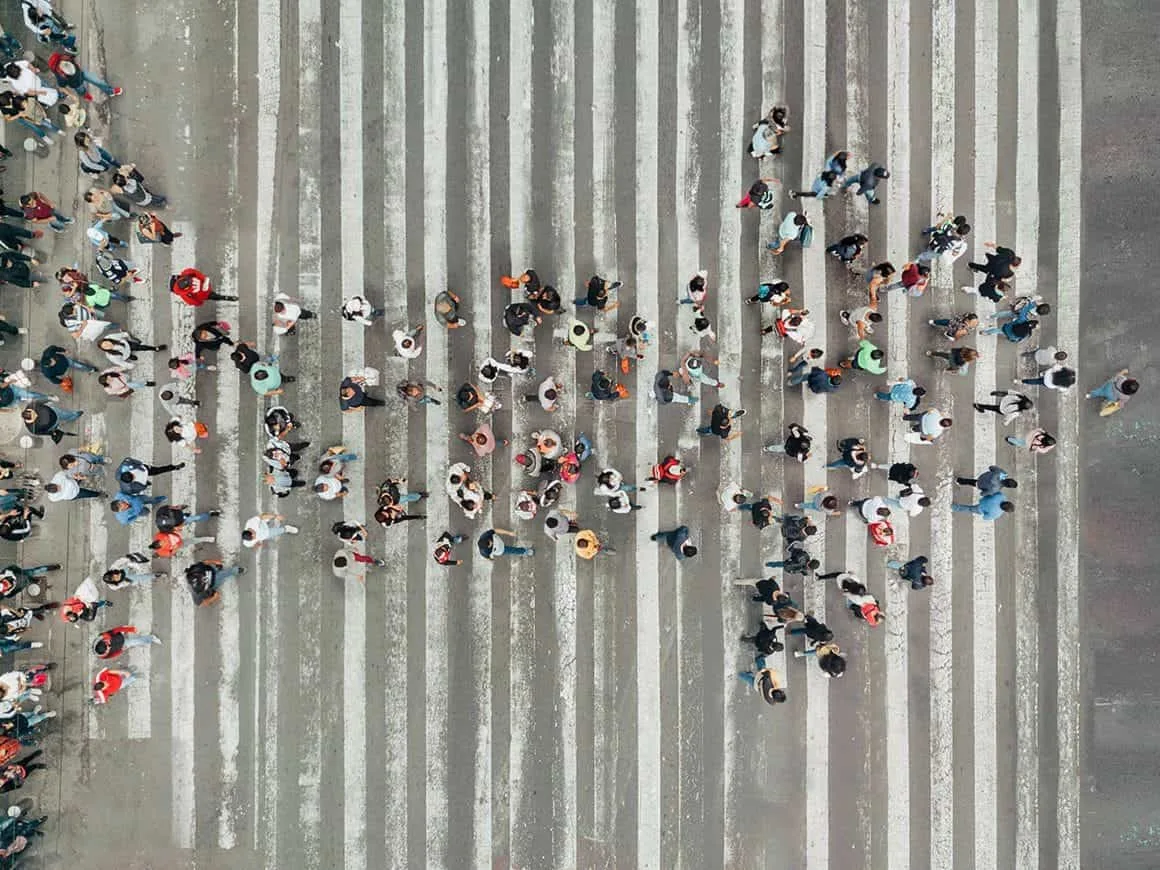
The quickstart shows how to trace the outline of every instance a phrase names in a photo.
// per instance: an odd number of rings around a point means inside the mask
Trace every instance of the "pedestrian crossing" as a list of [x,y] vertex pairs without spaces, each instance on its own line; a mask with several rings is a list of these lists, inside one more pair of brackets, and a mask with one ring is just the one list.
[[[261,481],[262,407],[222,352],[218,371],[197,373],[198,416],[213,432],[202,455],[174,447],[170,501],[223,511],[196,554],[248,567],[213,609],[194,609],[179,581],[191,555],[171,560],[172,581],[129,593],[112,616],[159,633],[166,646],[129,653],[142,682],[95,715],[73,688],[60,701],[82,747],[62,762],[94,783],[129,769],[149,798],[133,827],[140,841],[195,854],[199,866],[402,867],[1079,867],[1077,661],[1076,396],[1040,395],[1038,409],[1062,437],[1042,488],[1031,455],[1007,446],[992,414],[974,415],[971,400],[1008,383],[1018,362],[1010,345],[979,334],[980,363],[962,379],[930,365],[927,318],[995,305],[959,292],[966,266],[936,265],[926,299],[886,294],[876,342],[887,350],[888,378],[914,376],[956,424],[934,447],[909,445],[895,408],[870,400],[870,375],[852,372],[830,397],[783,389],[784,359],[798,347],[758,334],[758,307],[742,304],[758,281],[785,279],[818,326],[811,341],[833,362],[849,343],[836,314],[865,293],[864,281],[828,259],[824,246],[857,229],[871,237],[865,264],[910,260],[932,215],[952,209],[971,218],[973,260],[992,239],[1021,252],[1017,294],[1041,293],[1055,308],[1047,339],[1073,349],[1078,339],[1079,2],[1056,0],[1050,15],[1032,0],[876,4],[710,3],[418,0],[372,8],[352,0],[263,0],[169,13],[142,8],[130,33],[104,33],[113,71],[129,80],[173,47],[186,83],[156,82],[184,117],[159,142],[126,122],[151,106],[144,92],[113,105],[107,142],[148,160],[170,199],[174,247],[135,246],[130,255],[152,279],[127,310],[131,332],[189,351],[191,328],[212,313],[170,303],[168,274],[194,263],[239,301],[211,312],[298,378],[278,399],[302,419],[307,483],[315,455],[340,442],[353,452],[348,499],[321,503],[307,488],[276,500]],[[888,619],[878,630],[848,619],[829,582],[786,575],[789,593],[833,629],[851,667],[837,682],[788,652],[772,657],[790,701],[771,709],[735,677],[749,667],[757,612],[732,585],[781,553],[775,537],[715,504],[726,481],[793,502],[827,482],[843,499],[888,493],[882,477],[824,470],[837,438],[866,435],[875,462],[914,461],[933,504],[919,518],[894,518],[900,542],[883,555],[856,514],[830,519],[810,547],[826,571],[851,570],[883,601]],[[695,470],[685,482],[640,494],[641,511],[615,516],[593,495],[590,471],[562,502],[618,552],[586,562],[511,511],[514,495],[536,484],[510,458],[543,426],[594,440],[593,469],[615,467],[633,484],[670,451]],[[623,334],[634,312],[649,318],[656,335],[620,403],[584,398],[593,369],[616,370],[602,348],[577,353],[554,336],[574,310],[519,339],[498,323],[513,295],[496,280],[531,266],[570,303],[592,273],[623,281],[617,311],[578,314],[601,334]],[[406,475],[428,520],[372,531],[368,550],[388,563],[360,584],[331,576],[332,522],[371,520],[375,484]],[[724,386],[688,408],[654,402],[651,377],[699,345],[677,296],[704,267],[717,343],[701,345]],[[491,423],[513,446],[478,459],[455,437],[476,424],[450,403],[455,388],[509,346],[534,352],[535,376],[495,384],[504,406]],[[108,405],[85,383],[75,398],[108,454],[164,461],[163,414],[150,395]],[[92,504],[72,516],[68,585],[149,542],[149,527],[120,528]],[[876,207],[858,198],[789,201],[781,192],[808,182],[839,147],[891,168]],[[954,476],[998,462],[1020,480],[1016,517],[993,524],[950,514]],[[751,122],[777,103],[792,111],[784,153],[758,164],[744,153]],[[441,492],[447,465],[461,459],[496,500],[468,522]],[[389,407],[339,415],[334,394],[344,373],[375,366]],[[255,551],[240,547],[240,524],[259,511],[284,513],[303,533]],[[80,685],[91,671],[88,630],[53,628],[52,649]],[[485,561],[472,543],[485,527],[511,529],[537,556]],[[776,256],[766,247],[788,209],[808,212],[816,241]],[[272,335],[269,305],[282,291],[320,315],[287,338]],[[794,421],[811,431],[815,453],[802,465],[761,454]],[[715,402],[749,410],[731,444],[696,435]],[[767,215],[731,207],[757,175],[776,178],[780,205]],[[928,553],[936,586],[913,593],[883,563]],[[395,382],[425,378],[443,388],[443,403],[410,410],[392,397]],[[446,331],[430,317],[433,296],[447,287],[463,297],[467,328]],[[561,410],[550,417],[521,398],[550,373],[567,385]],[[687,523],[701,554],[680,563],[648,536]],[[48,165],[28,159],[29,186],[68,202],[89,184],[45,177]],[[388,312],[370,330],[340,318],[342,299],[360,292]],[[443,529],[468,535],[458,569],[435,564],[431,544]],[[31,300],[28,356],[59,331],[46,304]],[[424,323],[419,360],[394,357],[390,330]],[[1040,116],[1043,102],[1059,105],[1058,142]],[[1046,196],[1060,217],[1048,238],[1038,216]],[[54,262],[85,254],[69,235],[53,251]],[[1043,533],[1060,542],[1055,560],[1041,559]],[[30,564],[52,544],[33,540],[21,556]],[[55,463],[52,447],[30,454],[29,466]],[[164,356],[138,366],[165,381]],[[1058,193],[1040,169],[1059,163]],[[169,44],[132,51],[148,33]],[[233,92],[233,111],[209,97]]]

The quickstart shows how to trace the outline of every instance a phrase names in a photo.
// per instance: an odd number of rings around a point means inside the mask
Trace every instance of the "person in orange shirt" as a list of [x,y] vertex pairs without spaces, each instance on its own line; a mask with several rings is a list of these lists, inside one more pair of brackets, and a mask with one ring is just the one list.
[[587,529],[582,529],[573,537],[575,554],[583,559],[590,560],[602,553],[610,554],[616,552],[613,548],[601,542],[594,531]]
[[[187,543],[178,530],[160,531],[155,534],[149,547],[153,552],[154,557],[169,559],[178,553]],[[189,539],[188,543],[191,547],[199,543],[212,543],[216,541],[216,536],[194,536]]]
[[135,672],[129,669],[103,668],[97,675],[92,685],[92,703],[102,705],[121,690],[133,684],[137,678]]
[[134,626],[126,625],[109,629],[100,634],[94,644],[93,650],[96,656],[101,659],[112,659],[120,656],[122,652],[133,647],[148,646],[161,643],[160,639],[152,634],[140,634]]

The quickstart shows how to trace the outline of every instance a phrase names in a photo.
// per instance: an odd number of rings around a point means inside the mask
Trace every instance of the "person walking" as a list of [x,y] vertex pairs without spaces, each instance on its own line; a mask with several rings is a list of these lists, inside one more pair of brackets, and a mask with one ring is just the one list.
[[1010,477],[1006,471],[997,465],[990,465],[988,469],[973,478],[958,475],[955,479],[958,485],[973,486],[979,489],[981,495],[989,495],[998,493],[1005,488],[1013,489],[1018,487],[1017,481]]
[[194,342],[194,353],[201,359],[207,351],[217,352],[223,344],[233,346],[234,342],[229,334],[229,324],[223,321],[209,321],[196,325],[192,333],[192,338]]
[[186,467],[184,462],[162,465],[152,465],[132,457],[126,457],[118,466],[116,474],[118,483],[122,492],[126,494],[139,495],[145,492],[151,484],[154,477],[180,470]]
[[885,353],[879,348],[867,339],[861,339],[854,354],[838,362],[841,368],[865,371],[871,374],[879,375],[886,373]]
[[61,423],[67,423],[77,420],[83,415],[85,411],[60,408],[54,408],[49,403],[42,401],[29,403],[21,412],[21,418],[29,434],[36,436],[49,436],[55,443],[59,443],[65,435],[75,436],[76,433],[66,431],[60,428]]
[[741,430],[733,431],[733,420],[738,419],[746,413],[745,409],[732,410],[721,404],[716,404],[711,412],[708,425],[696,428],[697,434],[703,437],[714,435],[726,442],[732,441],[741,436]]
[[662,368],[654,377],[653,390],[653,395],[660,404],[664,405],[674,403],[690,405],[694,404],[699,400],[696,396],[679,393],[674,390],[672,383],[674,372]]
[[353,295],[344,300],[341,313],[344,320],[367,327],[373,326],[375,320],[382,317],[385,313],[385,309],[377,308],[365,297],[361,295]]
[[442,393],[444,389],[429,381],[409,381],[403,380],[396,385],[396,393],[407,405],[418,406],[429,404],[438,405],[443,404],[440,400],[428,394],[427,390],[432,389],[438,392]]
[[859,185],[856,195],[864,196],[868,203],[876,205],[881,203],[877,196],[877,188],[880,182],[890,178],[890,172],[883,166],[872,161],[867,167],[857,174],[851,174],[842,184],[842,191],[846,190],[855,184]]
[[110,98],[123,94],[123,88],[111,85],[79,66],[74,54],[66,52],[54,52],[48,60],[48,67],[55,75],[59,88],[71,90],[79,98],[89,101],[94,99],[87,89],[87,84],[91,84]]
[[775,183],[775,179],[763,177],[756,180],[749,188],[747,192],[737,204],[736,208],[756,208],[762,210],[772,209],[776,201],[775,193],[770,185]]
[[125,651],[130,649],[162,644],[162,640],[152,633],[140,633],[136,627],[131,625],[124,625],[109,629],[101,633],[94,643],[93,648],[94,653],[99,659],[108,660],[117,658]]
[[805,577],[816,571],[820,566],[819,560],[811,557],[802,541],[793,541],[786,548],[783,559],[764,562],[765,567],[774,568],[781,568],[786,574],[799,574]]
[[524,547],[506,543],[503,539],[504,537],[515,539],[516,533],[505,529],[493,528],[484,531],[477,540],[477,549],[481,556],[491,561],[503,555],[524,556],[535,556],[535,547]]
[[1017,392],[1006,390],[991,391],[990,396],[1000,400],[996,403],[987,404],[978,402],[973,403],[974,409],[980,413],[992,412],[1000,416],[1004,425],[1008,425],[1020,417],[1023,412],[1031,410],[1034,403],[1028,396]]
[[199,307],[209,300],[222,301],[238,301],[238,296],[220,294],[215,291],[209,278],[201,271],[193,267],[187,267],[179,273],[171,275],[169,282],[169,289],[172,294],[191,307]]
[[167,246],[171,246],[174,240],[182,236],[182,233],[172,231],[155,212],[145,212],[138,215],[136,226],[136,238],[143,244],[161,244]]
[[901,579],[909,583],[912,590],[921,590],[934,584],[934,579],[927,571],[928,557],[921,555],[915,557],[904,563],[899,560],[891,559],[886,562],[887,567],[898,572]]
[[974,312],[967,312],[962,314],[958,314],[951,317],[931,319],[927,321],[931,327],[941,330],[944,337],[951,341],[956,341],[967,336],[978,327],[979,318]]
[[773,454],[782,454],[803,463],[811,456],[812,439],[808,431],[801,425],[792,422],[787,428],[787,434],[784,443],[769,443],[762,448],[764,453]]
[[352,374],[344,378],[340,385],[339,395],[340,409],[344,412],[360,411],[367,407],[378,407],[387,405],[385,400],[370,396],[365,389],[369,384],[365,375]]
[[128,526],[143,516],[148,514],[152,505],[161,504],[167,497],[163,495],[154,496],[132,495],[121,492],[113,498],[109,505],[114,514],[115,518],[120,525]]
[[885,616],[876,597],[869,593],[867,587],[854,575],[849,572],[842,571],[818,575],[818,579],[826,580],[831,579],[835,580],[844,597],[847,608],[853,616],[866,622],[871,626],[877,626]]
[[953,420],[937,409],[930,409],[921,413],[917,412],[904,414],[902,420],[911,423],[911,432],[906,435],[907,442],[915,444],[931,444],[953,425]]
[[691,543],[689,526],[681,525],[674,529],[666,531],[662,530],[650,535],[650,539],[654,542],[662,542],[673,554],[680,561],[697,556],[698,548]]
[[922,488],[916,484],[910,484],[901,490],[897,498],[887,498],[887,504],[893,509],[903,510],[910,518],[917,517],[932,504],[931,499],[927,496]]
[[786,213],[778,228],[778,238],[776,242],[770,242],[767,246],[776,255],[781,255],[789,244],[796,241],[805,249],[812,244],[813,234],[813,226],[809,223],[807,214],[791,211]]
[[[282,373],[277,355],[270,355],[266,360],[254,363],[250,370],[250,384],[254,392],[261,398],[275,397],[284,393],[283,384],[293,383],[297,378]],[[380,405],[386,403],[380,401]]]
[[285,517],[279,514],[261,513],[247,520],[241,534],[242,545],[249,549],[261,548],[267,541],[275,541],[285,534],[298,534],[299,527],[285,523]]
[[828,169],[822,171],[812,182],[809,191],[797,190],[786,191],[790,199],[807,198],[814,198],[820,201],[829,197],[839,190],[839,174]]
[[293,336],[297,334],[297,325],[300,320],[308,320],[315,319],[317,315],[313,311],[303,308],[299,301],[285,293],[280,293],[275,296],[273,303],[273,331],[275,335]]
[[860,233],[856,233],[844,237],[826,248],[826,252],[838,259],[844,264],[849,265],[862,254],[864,248],[869,242],[868,237]]
[[[113,590],[137,586],[147,587],[167,576],[166,572],[149,570],[151,558],[143,553],[133,552],[119,558],[112,563],[102,576],[102,581]],[[160,556],[168,558],[168,554],[160,553],[151,543],[150,550]]]
[[455,534],[445,530],[436,540],[432,555],[434,560],[437,564],[449,567],[461,566],[464,560],[453,558],[453,548],[465,540],[465,535]]
[[146,185],[145,178],[134,163],[128,162],[121,164],[113,173],[110,184],[110,191],[125,198],[134,205],[142,207],[164,208],[167,203],[167,198],[150,190]]
[[1021,265],[1021,258],[1012,249],[997,245],[993,242],[985,242],[983,247],[987,250],[984,263],[969,262],[968,267],[974,272],[1000,279],[1009,279],[1015,276],[1015,269]]
[[578,557],[587,560],[593,560],[597,555],[615,553],[614,549],[606,543],[601,541],[594,531],[587,529],[580,529],[573,538],[573,545],[574,551]]
[[220,589],[227,582],[245,573],[245,566],[225,566],[221,560],[201,560],[188,567],[185,572],[185,579],[195,605],[200,606],[208,606],[220,599]]
[[922,297],[928,288],[930,275],[930,267],[921,261],[905,263],[898,280],[884,287],[882,292],[889,292],[896,289],[902,289],[906,295],[912,298]]
[[416,359],[422,354],[423,346],[419,340],[424,328],[422,324],[408,330],[398,329],[393,330],[392,335],[396,355],[404,359]]
[[866,446],[864,439],[855,437],[841,439],[837,443],[837,448],[840,454],[839,458],[827,464],[825,468],[849,468],[854,479],[861,477],[867,472],[870,464],[870,455]]
[[787,696],[781,678],[773,668],[767,664],[767,659],[763,656],[757,656],[752,670],[738,673],[738,678],[755,691],[770,705],[785,703]]
[[812,511],[826,514],[828,516],[837,516],[841,514],[838,497],[825,486],[813,486],[805,493],[810,496],[809,500],[794,504],[795,509],[805,511]]
[[1006,435],[1005,442],[1013,446],[1027,449],[1034,454],[1044,454],[1049,452],[1056,446],[1057,440],[1043,428],[1036,428],[1019,437]]
[[784,645],[778,638],[778,633],[786,627],[780,623],[770,627],[763,620],[754,635],[741,637],[741,641],[752,643],[758,655],[768,656],[780,651],[784,650]]
[[619,301],[609,303],[610,294],[623,286],[621,281],[609,281],[599,276],[595,275],[588,280],[585,296],[578,297],[573,301],[577,308],[590,306],[600,311],[611,312],[619,307]]
[[[91,687],[91,699],[93,704],[104,705],[115,695],[122,690],[132,685],[137,679],[136,673],[130,668],[115,668],[105,667],[98,672]],[[4,790],[0,785],[0,791]]]
[[1085,398],[1099,398],[1102,402],[1099,416],[1108,416],[1117,412],[1123,408],[1138,391],[1139,387],[1138,380],[1130,375],[1129,370],[1125,368],[1121,370],[1098,387],[1085,394]]
[[954,512],[968,512],[979,516],[985,520],[993,521],[1006,513],[1012,513],[1015,509],[1014,503],[1008,500],[1002,492],[994,492],[981,498],[977,504],[963,503],[952,503],[951,507]]
[[947,361],[946,371],[964,376],[968,374],[970,364],[979,359],[979,354],[976,349],[968,347],[955,347],[946,351],[938,350],[925,350],[925,356],[933,358],[939,358]]
[[57,472],[43,488],[50,502],[68,501],[107,497],[102,491],[81,487],[75,477],[66,471],[62,470]]
[[926,394],[926,390],[909,377],[889,384],[889,391],[876,391],[874,394],[877,399],[888,402],[895,402],[901,404],[907,411],[914,411],[918,406],[922,398]]

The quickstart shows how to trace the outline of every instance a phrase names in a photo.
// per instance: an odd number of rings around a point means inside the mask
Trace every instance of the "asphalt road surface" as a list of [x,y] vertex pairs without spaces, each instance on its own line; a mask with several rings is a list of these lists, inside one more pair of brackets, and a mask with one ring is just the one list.
[[[166,413],[147,391],[117,402],[84,375],[67,402],[86,409],[82,435],[112,456],[188,463],[155,486],[173,501],[224,512],[195,554],[248,567],[215,607],[197,610],[177,580],[125,593],[91,626],[38,625],[60,667],[49,704],[63,713],[45,743],[52,766],[21,790],[54,817],[30,866],[104,868],[836,868],[1145,868],[1160,857],[1154,688],[1157,633],[1149,602],[1155,406],[1149,395],[1151,305],[1132,294],[1150,257],[1147,215],[1155,196],[1157,12],[1136,4],[978,0],[705,3],[421,0],[382,4],[332,0],[84,4],[68,1],[84,62],[127,92],[90,105],[90,126],[169,197],[173,247],[131,244],[130,256],[152,280],[111,311],[137,335],[187,351],[194,322],[219,318],[298,377],[277,400],[259,399],[225,357],[196,377],[197,413],[212,433],[199,456],[165,443]],[[898,526],[898,544],[874,549],[855,513],[829,519],[810,548],[826,571],[852,570],[881,598],[888,619],[874,630],[848,616],[833,583],[787,576],[792,596],[833,627],[850,666],[842,680],[827,680],[812,660],[774,656],[790,701],[769,708],[735,676],[753,663],[740,640],[762,617],[733,579],[761,576],[782,541],[718,506],[718,488],[733,481],[792,503],[824,483],[844,499],[897,493],[883,475],[825,471],[837,438],[865,436],[876,461],[914,461],[933,506]],[[874,339],[887,353],[887,376],[854,373],[828,398],[784,386],[784,358],[794,346],[759,332],[773,314],[742,303],[760,281],[783,278],[817,323],[812,341],[833,365],[854,343],[836,315],[864,299],[864,281],[825,255],[825,245],[858,230],[871,239],[860,265],[911,260],[934,213],[969,215],[972,250],[953,267],[939,265],[924,299],[888,294]],[[944,344],[927,319],[995,306],[959,290],[989,240],[1022,254],[1015,292],[1049,301],[1040,340],[1072,352],[1081,387],[1064,394],[1038,390],[1035,410],[1008,428],[970,405],[1031,367],[1003,337],[973,337],[983,359],[963,378],[945,373],[922,353]],[[591,436],[596,456],[563,501],[617,550],[588,563],[512,514],[513,497],[531,481],[510,459],[542,427]],[[101,503],[52,504],[41,534],[21,547],[22,563],[66,562],[54,598],[150,540],[147,523],[121,528]],[[515,346],[534,350],[536,378],[498,381],[494,428],[513,443],[480,460],[455,436],[476,424],[450,403],[410,411],[391,395],[397,380],[424,378],[452,391],[486,358]],[[301,419],[306,478],[322,449],[340,443],[357,453],[346,501],[324,503],[303,490],[277,501],[261,480],[261,415],[276,400]],[[92,264],[75,149],[66,137],[39,159],[19,151],[24,132],[9,124],[6,196],[39,189],[79,216],[77,229],[41,240],[49,265]],[[333,521],[370,519],[376,483],[393,475],[431,492],[423,521],[373,531],[369,550],[388,561],[361,585],[332,577]],[[878,206],[851,195],[806,204],[816,242],[775,257],[766,247],[792,200],[839,147],[891,168]],[[512,295],[497,279],[532,266],[570,302],[593,273],[623,281],[617,311],[567,310],[525,339],[511,337],[500,318]],[[698,406],[656,406],[652,376],[699,345],[678,295],[703,267],[717,342],[702,345],[725,387],[700,390]],[[165,646],[128,654],[140,681],[99,710],[85,704],[96,632],[126,622],[159,634]],[[5,369],[65,336],[52,282],[33,293],[7,288],[2,310],[30,332],[0,349]],[[612,515],[592,492],[593,468],[615,466],[636,483],[669,451],[694,469],[679,487],[643,492],[632,516]],[[908,444],[898,409],[871,397],[888,378],[914,376],[956,425],[933,446]],[[955,477],[995,463],[1019,479],[1016,514],[993,523],[950,511]],[[637,312],[653,323],[654,341],[616,404],[584,398],[593,369],[614,370],[605,346]],[[1125,364],[1144,378],[1144,394],[1117,417],[1102,420],[1082,395]],[[466,460],[497,499],[471,522],[441,492],[448,463]],[[192,311],[166,294],[167,276],[193,264],[239,300]],[[777,102],[792,110],[784,152],[759,168],[745,152],[752,123]],[[369,365],[381,370],[388,407],[341,415],[336,394],[343,375]],[[261,509],[282,511],[302,532],[253,552],[240,547],[241,524]],[[536,556],[488,561],[474,551],[474,537],[489,527],[514,529]],[[793,421],[810,429],[815,452],[803,466],[761,453]],[[273,336],[270,303],[282,291],[319,313],[292,337]],[[892,580],[885,560],[929,554],[936,585],[918,593]],[[715,401],[749,411],[732,443],[696,435]],[[461,296],[468,328],[445,332],[432,317],[432,298],[448,286]],[[777,205],[767,214],[732,207],[758,174],[776,179]],[[338,316],[343,297],[363,291],[387,314],[369,330]],[[679,563],[648,535],[686,523],[701,553]],[[1037,458],[1002,441],[1041,424],[1060,438],[1055,452]],[[552,418],[521,398],[551,373],[568,386]],[[431,544],[444,528],[468,535],[458,569],[434,564]],[[425,352],[412,362],[393,356],[391,330],[424,323]],[[574,316],[598,330],[596,350],[576,353],[559,341]],[[47,475],[67,442],[27,451],[25,463]],[[165,380],[165,354],[143,355],[137,371]],[[4,25],[46,59],[11,9]]]

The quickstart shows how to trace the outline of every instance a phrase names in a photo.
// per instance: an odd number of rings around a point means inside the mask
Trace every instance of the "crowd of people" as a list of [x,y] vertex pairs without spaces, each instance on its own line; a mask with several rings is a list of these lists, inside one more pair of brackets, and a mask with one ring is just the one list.
[[[62,407],[80,377],[93,376],[109,397],[125,400],[153,389],[167,417],[162,431],[170,444],[196,454],[211,431],[197,416],[196,378],[217,370],[222,349],[261,400],[271,399],[264,416],[263,479],[279,500],[306,486],[322,501],[339,501],[350,495],[346,468],[360,458],[339,444],[322,451],[312,483],[298,470],[308,447],[298,420],[279,398],[296,379],[254,341],[235,339],[228,322],[208,314],[192,330],[192,350],[167,359],[165,384],[136,373],[140,356],[169,350],[122,328],[112,307],[133,304],[136,287],[149,281],[124,254],[124,232],[134,231],[140,243],[170,245],[178,236],[157,213],[168,205],[135,163],[119,160],[89,125],[86,106],[95,91],[114,99],[122,91],[80,66],[74,30],[46,0],[22,0],[23,17],[38,46],[28,53],[13,35],[0,33],[3,73],[0,114],[30,134],[28,151],[48,148],[71,129],[90,219],[85,233],[99,277],[71,264],[54,272],[62,294],[58,323],[73,338],[76,351],[54,343],[13,371],[0,371],[0,408],[20,408],[28,445],[70,438],[84,411]],[[166,564],[181,553],[193,559],[182,577],[195,604],[208,607],[246,567],[205,554],[219,511],[172,503],[153,489],[157,478],[185,467],[128,456],[115,465],[100,444],[83,444],[63,452],[49,481],[24,472],[19,462],[0,459],[0,539],[20,543],[46,518],[46,504],[102,499],[121,525],[151,521],[157,527],[148,551],[128,553],[110,563],[98,582],[88,577],[64,601],[50,601],[48,580],[61,565],[9,566],[0,571],[0,651],[13,654],[43,647],[25,633],[53,612],[65,623],[92,623],[118,591],[167,578]],[[794,636],[803,638],[794,656],[814,658],[827,677],[842,677],[847,662],[831,628],[800,607],[785,587],[785,574],[834,584],[852,616],[872,627],[886,618],[881,603],[860,578],[845,570],[824,572],[809,546],[821,523],[850,509],[863,519],[873,545],[884,548],[895,542],[892,516],[918,517],[931,506],[911,462],[875,463],[865,438],[846,437],[826,469],[847,469],[854,479],[879,470],[887,476],[879,494],[849,501],[823,486],[786,505],[729,481],[718,492],[723,512],[745,511],[759,530],[776,525],[785,544],[783,558],[765,563],[779,575],[740,581],[765,608],[748,640],[756,650],[753,668],[738,675],[771,703],[786,701],[785,681],[767,658]],[[567,437],[545,421],[523,445],[495,433],[488,418],[502,406],[497,382],[511,381],[511,395],[551,419],[569,385],[536,372],[530,347],[481,360],[472,376],[451,393],[425,379],[405,378],[396,385],[395,400],[415,410],[452,400],[469,421],[458,437],[477,459],[508,448],[522,480],[514,496],[513,514],[586,561],[615,552],[590,521],[561,506],[563,495],[586,475],[611,513],[631,515],[648,489],[680,485],[691,470],[675,452],[661,457],[640,482],[595,459],[592,441],[582,433]],[[891,263],[861,264],[869,237],[856,231],[828,244],[825,251],[865,279],[865,301],[838,316],[851,338],[836,349],[811,346],[816,314],[792,304],[793,290],[785,280],[763,281],[744,301],[772,312],[761,333],[797,345],[788,357],[787,385],[823,395],[846,389],[870,389],[879,401],[902,406],[894,425],[906,426],[910,444],[930,446],[954,427],[912,377],[885,384],[886,354],[873,338],[884,317],[879,301],[888,293],[902,292],[919,306],[937,262],[948,267],[966,252],[971,229],[966,217],[948,212],[931,222],[919,250],[899,270]],[[1012,248],[988,243],[985,260],[968,264],[982,282],[961,288],[1004,306],[986,322],[970,309],[927,319],[936,343],[926,354],[965,376],[979,352],[966,344],[974,331],[1004,336],[1036,372],[974,403],[976,413],[995,413],[1009,426],[1035,407],[1032,389],[1067,390],[1077,382],[1066,353],[1044,344],[1025,351],[1051,309],[1039,296],[1014,294],[1020,259]],[[27,663],[0,675],[0,792],[13,791],[36,769],[43,726],[57,714],[40,703],[53,666]],[[695,405],[725,386],[713,372],[709,274],[699,270],[677,300],[701,346],[652,374],[652,396],[661,404]],[[832,200],[853,193],[874,206],[891,173],[878,162],[861,165],[845,150],[832,154],[807,189],[787,192],[798,210],[786,210],[769,247],[778,255],[813,244],[813,226],[799,202]],[[32,243],[46,231],[63,234],[76,222],[43,193],[31,190],[0,211],[0,282],[33,289],[48,281]],[[591,402],[617,402],[630,396],[620,378],[641,365],[654,341],[654,327],[639,313],[604,347],[583,397]],[[138,678],[118,660],[126,650],[162,644],[148,627],[123,624],[100,631],[92,647],[99,666],[90,690],[92,704],[107,704]],[[516,296],[502,311],[501,322],[513,336],[526,338],[568,308],[561,292],[530,269],[498,280]],[[1016,510],[1016,481],[999,465],[955,478],[967,496],[952,507],[992,521]],[[622,283],[594,274],[576,298],[562,343],[576,352],[593,352],[600,339],[582,313],[617,309]],[[368,552],[368,529],[363,523],[340,521],[331,526],[339,545],[330,562],[336,577],[364,581],[369,569],[386,565]],[[391,477],[376,486],[374,520],[383,527],[426,518],[416,510],[431,493]],[[468,520],[476,520],[493,498],[465,460],[455,460],[447,470],[443,490]],[[237,298],[214,290],[213,278],[192,264],[180,264],[168,285],[173,304],[200,309]],[[339,407],[347,414],[385,405],[378,368],[348,372],[338,387]],[[754,125],[748,151],[761,167],[777,155],[789,128],[787,108],[777,107]],[[477,553],[488,560],[535,555],[526,533],[490,526],[474,536]],[[0,821],[0,868],[13,866],[45,820],[12,815]],[[279,513],[262,512],[246,521],[240,539],[247,549],[269,546],[299,530]],[[273,298],[272,332],[286,338],[317,315],[287,293]],[[1091,392],[1106,416],[1124,407],[1140,385],[1125,369]],[[736,441],[744,411],[713,402],[698,435]],[[810,432],[795,422],[763,452],[804,463],[813,453]],[[693,531],[684,524],[651,535],[679,561],[698,557]],[[377,328],[385,312],[360,293],[344,300],[342,318],[363,328]],[[396,356],[413,361],[424,353],[424,324],[401,324],[391,332]],[[443,289],[433,299],[434,323],[451,331],[467,325],[457,294]],[[885,564],[916,591],[934,584],[926,555]],[[453,568],[467,534],[433,529],[432,559]],[[778,205],[774,177],[761,177],[736,205],[768,212]],[[1015,448],[1045,455],[1057,442],[1041,427],[1005,439]],[[0,335],[27,333],[0,317]],[[81,358],[100,354],[100,367]]]

